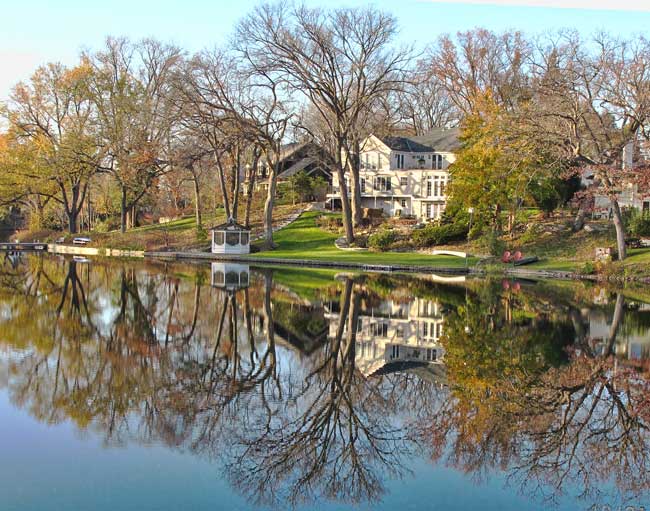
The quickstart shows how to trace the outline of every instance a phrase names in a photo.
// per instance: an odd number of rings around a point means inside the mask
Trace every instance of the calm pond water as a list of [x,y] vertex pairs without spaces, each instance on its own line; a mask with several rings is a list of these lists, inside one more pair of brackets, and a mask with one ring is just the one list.
[[650,304],[650,293],[643,289],[618,291],[585,284],[451,279],[446,283],[427,277],[258,268],[232,264],[184,265],[44,257],[5,258],[0,265],[0,504],[2,510],[351,509],[542,510],[650,508]]

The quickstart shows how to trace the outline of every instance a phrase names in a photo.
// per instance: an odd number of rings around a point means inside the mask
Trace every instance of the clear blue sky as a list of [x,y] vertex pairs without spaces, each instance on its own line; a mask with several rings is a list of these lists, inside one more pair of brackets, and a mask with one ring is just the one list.
[[[237,21],[257,4],[258,0],[103,0],[24,0],[8,2],[2,8],[0,39],[0,99],[6,98],[10,88],[16,81],[27,78],[39,63],[50,61],[73,63],[81,48],[97,48],[107,35],[124,35],[134,38],[149,36],[174,42],[192,51],[224,42]],[[360,0],[307,0],[307,5],[336,6],[356,6],[371,3],[379,8],[393,12],[400,21],[402,40],[424,44],[442,33],[459,31],[481,26],[497,30],[515,28],[530,33],[538,33],[565,27],[576,28],[587,35],[601,29],[619,34],[648,32],[650,25],[650,0],[449,0],[378,0],[371,2]],[[540,5],[573,5],[579,8],[554,8],[535,6]],[[583,8],[596,5],[601,9]]]

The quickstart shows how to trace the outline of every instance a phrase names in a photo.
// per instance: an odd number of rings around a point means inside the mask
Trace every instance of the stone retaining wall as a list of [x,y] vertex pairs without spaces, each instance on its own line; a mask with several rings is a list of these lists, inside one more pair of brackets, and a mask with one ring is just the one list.
[[309,260],[295,259],[272,258],[237,255],[216,254],[201,252],[145,252],[145,257],[179,260],[184,259],[221,261],[234,261],[257,265],[275,265],[351,269],[363,271],[425,273],[433,274],[440,273],[462,275],[469,273],[469,268],[461,268],[406,265],[392,265],[370,264],[336,261]]
[[75,246],[56,244],[50,244],[48,247],[48,252],[59,254],[64,254],[90,256],[130,257],[139,258],[143,258],[145,255],[145,251],[127,250],[91,247]]

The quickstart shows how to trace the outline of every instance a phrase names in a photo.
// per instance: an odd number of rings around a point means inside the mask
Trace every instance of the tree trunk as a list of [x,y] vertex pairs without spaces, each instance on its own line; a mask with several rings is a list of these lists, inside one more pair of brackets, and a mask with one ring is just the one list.
[[265,201],[264,212],[264,233],[265,241],[264,245],[266,249],[272,249],[276,247],[273,241],[273,208],[276,190],[277,178],[277,172],[274,164],[270,170],[268,178],[267,196]]
[[271,296],[273,280],[272,277],[272,271],[266,270],[264,273],[264,289],[263,312],[264,325],[266,329],[266,337],[268,344],[268,348],[267,352],[272,354],[271,364],[275,365],[275,352],[274,333],[273,312]]
[[494,209],[494,215],[493,219],[494,227],[494,231],[500,234],[502,231],[501,226],[502,228],[500,214],[501,216],[501,207],[498,203]]
[[579,232],[584,226],[586,218],[587,211],[587,207],[586,200],[582,199],[579,204],[579,208],[573,223],[572,230],[575,232]]
[[352,284],[349,319],[348,322],[348,347],[353,347],[356,343],[356,339],[357,333],[359,312],[362,298],[361,293],[355,292],[352,279],[349,279]]
[[197,229],[202,229],[201,203],[200,198],[200,192],[198,180],[195,175],[193,180],[195,200],[195,217],[196,221]]
[[37,220],[37,224],[39,224],[35,228],[40,229],[43,227],[44,223],[44,210],[45,206],[42,201],[40,195],[36,195],[35,205],[36,205]]
[[240,189],[241,185],[240,166],[240,152],[238,147],[236,157],[236,163],[234,171],[233,188],[233,197],[232,214],[234,219],[236,220],[238,216],[239,196]]
[[126,187],[122,184],[121,189],[121,232],[124,233],[126,232],[127,212],[127,206]]
[[78,219],[85,196],[86,187],[84,187],[83,195],[81,195],[80,185],[78,182],[74,182],[68,195],[64,182],[60,181],[58,183],[62,195],[64,210],[68,220],[68,229],[70,234],[74,234],[78,232]]
[[248,186],[246,193],[245,218],[244,221],[244,225],[249,228],[250,224],[250,215],[254,191],[256,177],[259,160],[259,156],[256,153],[253,160],[253,164],[250,170],[251,173],[248,180],[249,181]]
[[73,210],[67,212],[68,219],[69,233],[73,234],[77,233],[77,214],[78,213]]
[[93,225],[92,212],[92,210],[91,193],[89,188],[86,195],[86,208],[87,222],[87,226],[88,230],[91,230]]
[[514,232],[515,227],[516,213],[516,208],[512,208],[514,209],[511,209],[508,215],[508,233],[512,236]]
[[614,349],[617,333],[624,315],[624,311],[625,299],[623,293],[617,293],[617,299],[615,305],[614,313],[608,336],[607,346],[604,356],[608,356],[614,353]]
[[618,260],[621,261],[626,258],[625,227],[623,221],[620,207],[617,199],[613,197],[610,200],[613,213],[613,222],[615,227],[617,242]]
[[352,199],[352,222],[354,227],[358,227],[361,226],[362,220],[362,205],[360,179],[360,152],[359,143],[354,143],[354,151],[347,151],[347,159],[350,169],[350,173],[351,177],[350,184]]
[[224,211],[225,211],[226,218],[228,221],[231,217],[231,211],[229,202],[228,193],[224,171],[221,162],[217,156],[215,156],[216,161],[217,165],[220,189],[222,194]]
[[351,167],[351,189],[352,199],[351,203],[352,207],[352,222],[354,227],[358,227],[361,226],[362,220],[362,214],[361,193],[359,169],[355,163]]
[[347,189],[345,182],[345,176],[343,166],[341,162],[337,162],[336,168],[339,184],[343,216],[343,222],[347,244],[350,244],[354,242],[354,235],[350,201],[349,201]]

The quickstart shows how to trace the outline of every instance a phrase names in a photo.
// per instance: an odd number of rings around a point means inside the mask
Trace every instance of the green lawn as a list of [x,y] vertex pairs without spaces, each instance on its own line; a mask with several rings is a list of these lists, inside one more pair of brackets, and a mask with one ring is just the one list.
[[[621,271],[624,269],[629,273],[634,273],[642,275],[647,275],[650,264],[650,248],[643,248],[639,249],[630,249],[624,262],[620,263],[616,261],[613,262]],[[586,260],[584,259],[579,260],[560,257],[553,257],[525,266],[528,268],[543,270],[569,271],[578,271],[585,266]]]
[[[298,259],[320,261],[336,261],[344,263],[353,263],[391,265],[408,265],[457,268],[464,267],[466,263],[465,259],[451,256],[435,256],[417,253],[397,252],[347,251],[337,249],[333,242],[340,236],[324,230],[317,226],[315,220],[322,213],[316,212],[309,212],[302,215],[294,222],[285,228],[278,231],[274,234],[274,240],[278,247],[274,250],[256,253],[252,256],[262,259],[267,258]],[[476,262],[476,258],[470,258],[468,262],[471,266]]]
[[642,248],[640,249],[630,249],[628,252],[628,257],[626,258],[625,263],[634,264],[650,264],[650,248]]
[[539,270],[544,270],[561,271],[572,272],[576,271],[585,263],[564,258],[549,258],[551,259],[546,259],[520,267],[525,269],[528,268]]

